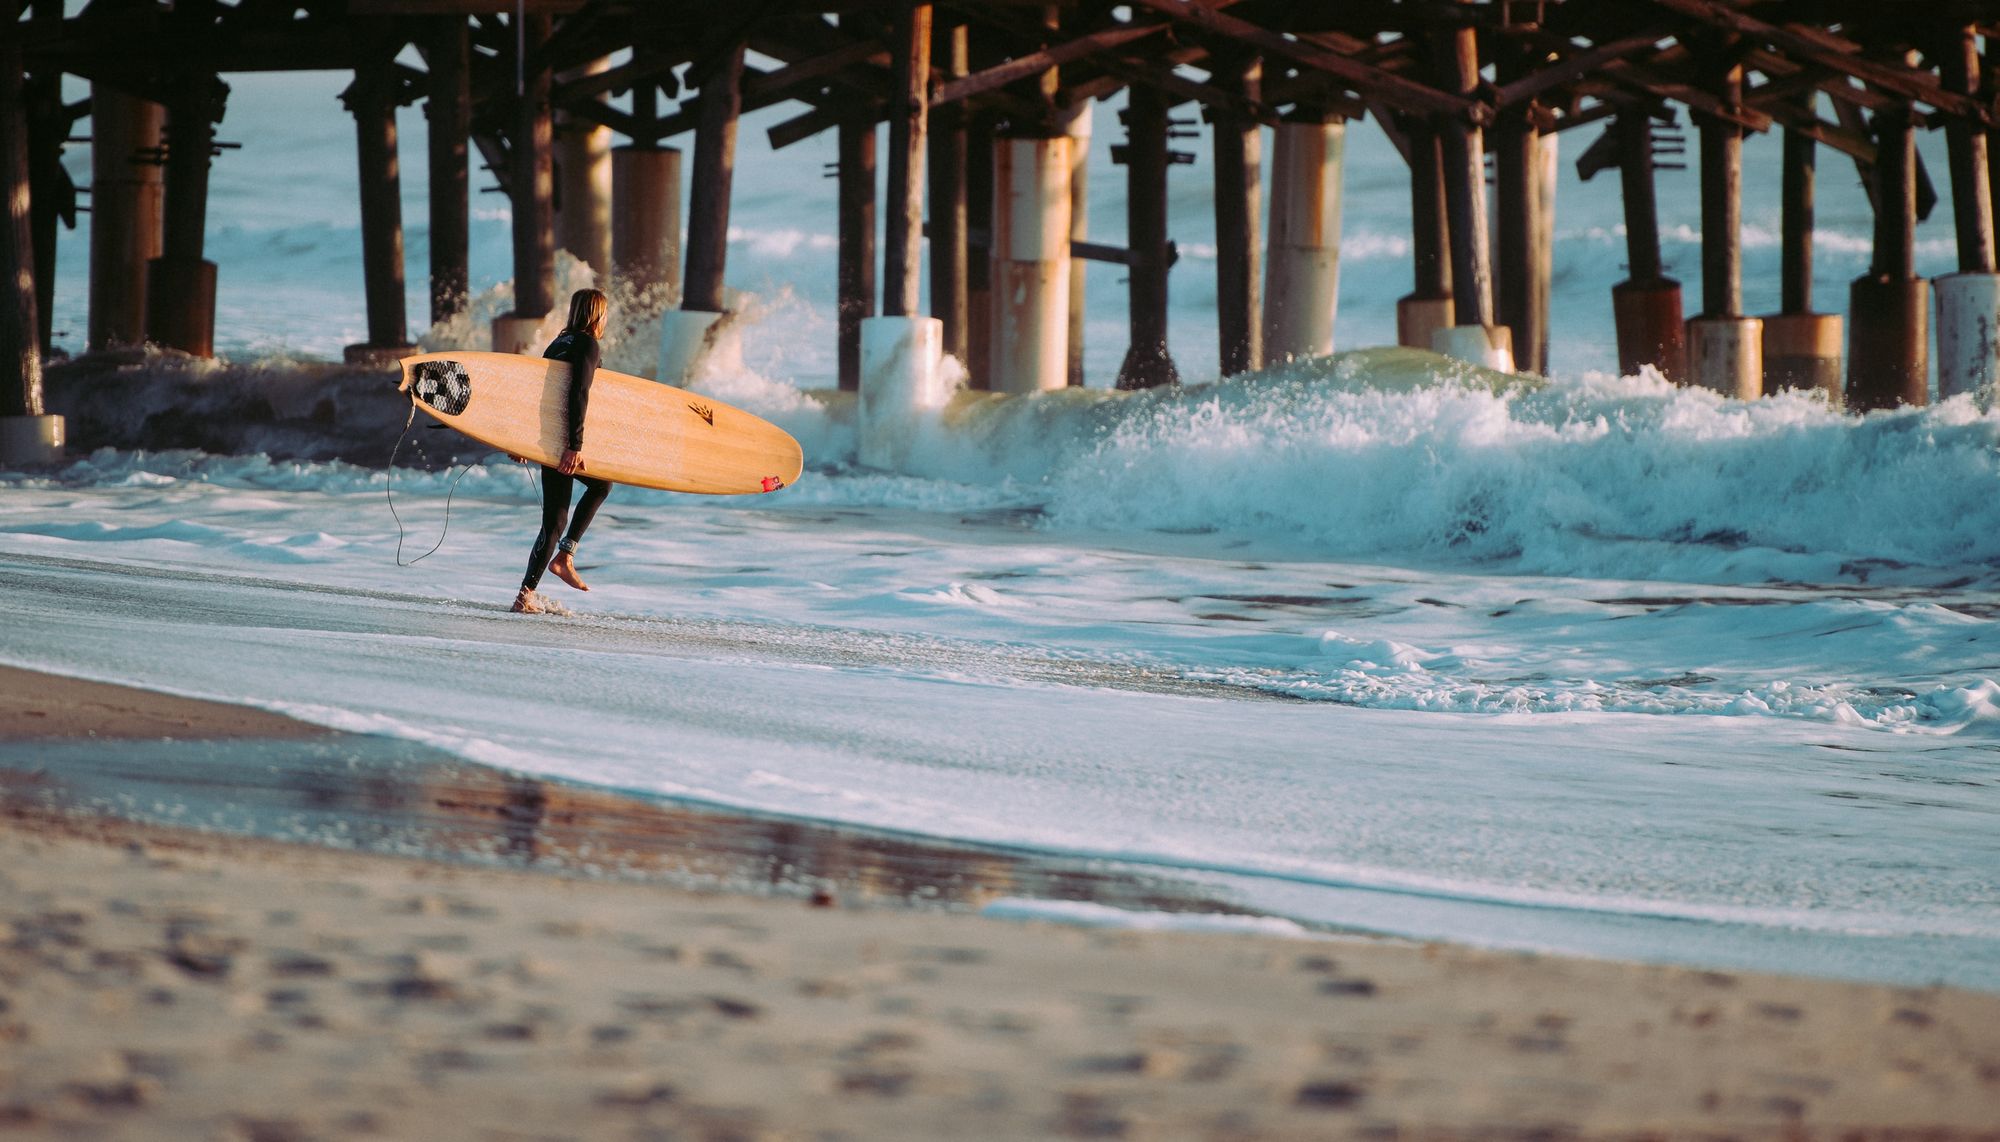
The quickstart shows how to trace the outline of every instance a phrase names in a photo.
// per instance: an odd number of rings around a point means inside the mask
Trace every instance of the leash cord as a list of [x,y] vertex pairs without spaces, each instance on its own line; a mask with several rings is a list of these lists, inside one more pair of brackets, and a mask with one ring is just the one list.
[[401,557],[406,537],[404,526],[395,507],[393,497],[393,473],[396,456],[414,421],[417,403],[412,399],[409,415],[390,456],[388,470],[385,474],[385,493],[390,511],[398,529],[398,539],[395,556],[396,565],[400,567],[411,566],[439,550],[448,534],[451,505],[458,484],[471,469],[468,463],[453,479],[449,487],[445,505],[443,526],[438,540],[431,549],[405,562]]

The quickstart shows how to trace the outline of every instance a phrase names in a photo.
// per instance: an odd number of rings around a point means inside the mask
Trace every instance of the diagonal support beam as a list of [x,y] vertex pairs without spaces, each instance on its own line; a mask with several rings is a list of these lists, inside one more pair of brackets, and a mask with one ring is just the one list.
[[1217,11],[1211,0],[1134,0],[1133,7],[1154,11],[1207,32],[1236,41],[1259,52],[1333,75],[1364,94],[1413,111],[1466,119],[1474,125],[1483,125],[1492,119],[1492,106],[1479,100],[1457,96],[1302,41],[1289,38],[1258,25]]
[[1701,22],[1776,47],[1795,56],[1894,93],[1989,127],[1997,124],[1992,111],[1975,99],[1945,90],[1931,74],[1862,57],[1859,45],[1828,33],[1771,24],[1716,0],[1651,0],[1655,4]]
[[1162,33],[1169,27],[1165,24],[1148,25],[1124,25],[1103,29],[1005,62],[988,69],[945,82],[938,87],[932,101],[933,105],[948,104],[1002,88],[1055,67]]

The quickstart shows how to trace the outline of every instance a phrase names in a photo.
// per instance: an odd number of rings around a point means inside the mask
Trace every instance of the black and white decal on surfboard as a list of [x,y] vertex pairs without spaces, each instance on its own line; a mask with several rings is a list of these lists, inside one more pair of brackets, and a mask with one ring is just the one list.
[[470,399],[470,379],[460,362],[449,360],[434,360],[419,363],[414,367],[415,379],[412,387],[416,398],[441,414],[455,416],[463,412]]

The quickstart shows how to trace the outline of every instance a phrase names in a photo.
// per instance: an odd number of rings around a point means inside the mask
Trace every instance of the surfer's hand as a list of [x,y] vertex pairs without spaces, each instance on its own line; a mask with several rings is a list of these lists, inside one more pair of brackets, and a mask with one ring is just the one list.
[[574,475],[585,470],[585,463],[579,451],[565,449],[558,464],[558,470],[565,475]]

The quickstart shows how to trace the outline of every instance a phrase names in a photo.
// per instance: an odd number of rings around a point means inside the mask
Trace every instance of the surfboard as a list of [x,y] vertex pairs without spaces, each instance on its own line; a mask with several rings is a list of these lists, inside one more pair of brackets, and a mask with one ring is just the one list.
[[[635,486],[711,495],[759,494],[775,491],[797,481],[803,466],[802,448],[787,432],[754,415],[709,397],[645,379],[599,368],[593,380],[584,423],[584,474]],[[566,443],[569,364],[515,354],[449,351],[403,358],[400,390],[409,393],[417,408],[477,441],[532,461],[555,467]]]

